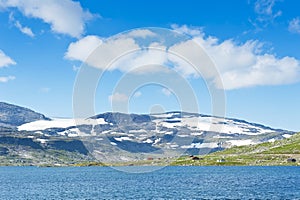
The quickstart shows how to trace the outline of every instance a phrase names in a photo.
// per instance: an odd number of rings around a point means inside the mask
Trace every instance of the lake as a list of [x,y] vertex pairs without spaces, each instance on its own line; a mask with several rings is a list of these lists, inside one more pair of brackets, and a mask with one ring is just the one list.
[[137,172],[141,171],[152,170],[152,167],[127,167],[121,168],[121,171],[108,167],[72,167],[50,168],[26,167],[0,167],[0,199],[199,199],[203,198],[208,199],[222,199],[226,198],[235,199],[247,199],[251,198],[264,199],[300,199],[300,167],[191,167],[177,166],[175,167],[167,167],[147,173],[134,173],[122,172],[131,170]]

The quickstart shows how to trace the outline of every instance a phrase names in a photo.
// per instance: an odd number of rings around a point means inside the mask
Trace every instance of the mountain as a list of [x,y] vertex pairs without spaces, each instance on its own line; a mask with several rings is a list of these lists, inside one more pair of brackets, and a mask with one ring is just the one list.
[[[228,118],[224,118],[196,113],[178,112],[179,111],[153,114],[130,114],[110,112],[100,114],[84,119],[74,119],[56,118],[50,119],[41,114],[26,108],[5,103],[0,103],[0,164],[4,162],[10,164],[16,163],[46,164],[46,165],[55,163],[60,164],[77,163],[81,161],[98,161],[106,163],[125,162],[131,161],[173,158],[183,155],[202,155],[230,148],[236,146],[244,146],[276,141],[291,137],[295,133],[287,130],[276,129],[259,124],[247,122],[243,120]],[[2,157],[5,161],[1,161]]]
[[113,113],[110,112],[96,115],[86,119],[64,119],[40,120],[19,125],[17,130],[30,133],[32,137],[42,136],[45,144],[54,137],[80,139],[90,153],[99,160],[105,162],[120,162],[132,160],[137,160],[174,157],[185,154],[205,154],[229,148],[235,146],[251,145],[269,141],[274,141],[290,137],[294,132],[278,129],[271,128],[260,124],[252,123],[243,120],[228,118],[224,118],[194,113],[180,112],[176,111],[172,112],[153,114],[135,114]]
[[5,127],[14,127],[27,123],[39,120],[50,120],[50,119],[39,113],[33,111],[27,108],[22,107],[11,104],[0,102],[0,126]]

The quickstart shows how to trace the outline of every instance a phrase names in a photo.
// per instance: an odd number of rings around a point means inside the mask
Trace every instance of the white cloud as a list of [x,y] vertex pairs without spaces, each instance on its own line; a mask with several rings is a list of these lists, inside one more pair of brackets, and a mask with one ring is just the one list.
[[89,35],[91,36],[87,36],[77,41],[70,44],[66,53],[65,54],[65,58],[71,60],[78,60],[84,62],[93,51],[101,44],[102,44],[102,40],[98,37],[93,35]]
[[1,50],[0,51],[0,68],[2,67],[6,67],[10,65],[15,65],[16,63],[15,61],[8,56]]
[[[213,64],[205,53],[205,51],[200,52],[201,48],[196,42],[194,37],[194,39],[188,40],[174,45],[169,48],[169,51],[172,52],[176,53],[176,55],[180,55],[182,57],[175,56],[171,54],[167,57],[173,62],[175,70],[181,74],[185,77],[193,77],[197,78],[201,76],[207,79],[212,77],[216,75]],[[189,64],[192,63],[193,65]]]
[[290,32],[295,33],[296,33],[300,34],[300,18],[298,17],[293,19],[289,22],[289,26],[288,28]]
[[[110,40],[102,43],[101,48],[96,48],[96,53],[89,58],[88,63],[89,64],[93,66],[97,67],[101,69],[107,70],[107,67],[114,62],[116,58],[118,58],[125,53],[131,50],[139,49],[139,45],[136,43],[134,39],[130,38],[115,38],[117,39]],[[109,70],[113,70],[115,69],[122,68],[124,69],[120,71],[124,70],[126,66],[125,65],[121,66],[118,66],[114,65],[109,68]],[[100,54],[100,59],[99,57]]]
[[5,83],[11,80],[14,80],[16,78],[13,76],[8,76],[4,77],[0,77],[0,83]]
[[[300,81],[300,67],[299,60],[289,56],[279,57],[274,54],[265,52],[263,48],[263,43],[251,40],[239,43],[232,39],[229,39],[221,41],[215,37],[205,35],[201,28],[190,28],[187,26],[171,26],[181,33],[192,34],[191,40],[180,41],[167,47],[159,38],[148,45],[149,48],[143,48],[145,44],[140,44],[131,36],[123,35],[106,40],[102,40],[96,36],[88,36],[74,43],[71,43],[65,56],[68,59],[84,61],[90,52],[95,48],[94,52],[87,61],[88,65],[104,70],[119,70],[123,72],[140,73],[169,73],[171,68],[178,72],[182,76],[195,78],[202,77],[214,84],[218,88],[226,90],[265,85],[277,85],[295,83]],[[100,48],[96,48],[96,42],[88,42],[90,41],[103,41]],[[199,46],[203,48],[204,52],[199,52]],[[147,33],[144,29],[142,32]],[[194,64],[196,68],[190,64]]]
[[25,26],[25,27],[22,26],[19,21],[16,21],[15,24],[16,27],[23,33],[31,37],[34,37],[35,36],[31,29],[30,28]]
[[[274,55],[266,54],[265,55],[257,56],[254,64],[243,68],[238,68],[229,70],[222,73],[222,77],[223,84],[225,89],[232,89],[250,87],[260,85],[277,85],[288,84],[292,83],[299,82],[300,78],[300,65],[299,61],[294,58],[289,57],[285,57],[281,59],[276,58]],[[221,83],[219,79],[215,79],[215,83],[218,88],[222,87]]]
[[112,102],[124,102],[128,101],[128,96],[126,94],[122,94],[122,93],[117,92],[115,93],[114,94],[109,96],[109,101]]
[[[263,53],[262,43],[255,41],[247,41],[244,43],[238,44],[231,39],[220,42],[216,37],[205,37],[203,33],[199,33],[199,35],[194,35],[193,41],[194,41],[201,45],[214,62],[220,74],[220,79],[217,74],[214,74],[212,70],[205,71],[205,69],[201,68],[205,78],[212,78],[215,85],[217,88],[232,89],[251,87],[261,85],[277,85],[294,83],[300,81],[300,61],[292,57],[287,57],[279,58],[272,54]],[[181,50],[183,52],[191,54],[191,59],[196,59],[197,54],[193,56],[193,51],[189,50],[191,41],[187,41],[177,45],[176,48]],[[182,70],[186,70],[186,74],[193,74],[192,70],[186,67],[187,68],[179,68]]]
[[167,72],[167,69],[160,66],[167,62],[167,53],[164,51],[160,51],[149,49],[143,49],[145,50],[140,50],[133,53],[129,55],[122,57],[118,60],[114,62],[111,68],[114,69],[119,69],[124,72],[128,72],[131,71],[135,73],[141,74],[146,73]]
[[[66,53],[65,56],[66,59],[74,60],[78,60],[84,62],[89,65],[97,68],[105,70],[123,69],[122,72],[126,67],[128,65],[116,66],[117,65],[109,66],[112,62],[121,55],[130,50],[139,49],[139,45],[134,42],[136,41],[132,38],[128,38],[120,37],[112,39],[107,41],[103,40],[96,36],[87,36],[75,42],[70,44]],[[100,45],[101,43],[101,48],[96,48]],[[110,66],[111,67],[108,69],[106,68]]]
[[[87,36],[77,41],[70,44],[66,53],[65,54],[65,58],[71,60],[76,60],[84,62],[89,65],[103,70],[119,70],[123,72],[127,72],[131,71],[138,74],[145,73],[154,73],[163,71],[168,73],[168,69],[162,67],[161,65],[165,64],[168,60],[168,56],[165,47],[156,43],[150,43],[149,46],[156,49],[145,49],[141,50],[141,48],[135,40],[132,35],[144,37],[146,33],[150,36],[155,35],[150,31],[141,30],[143,31],[139,33],[136,29],[135,31],[134,35],[132,31],[124,35],[119,36],[108,40],[103,39],[103,40],[96,36]],[[100,46],[100,48],[96,47]]]
[[139,91],[138,91],[134,93],[133,97],[137,98],[141,96],[143,94]]
[[[0,68],[9,66],[10,65],[14,65],[17,63],[14,60],[9,57],[1,50],[0,51]],[[1,77],[0,78],[0,83],[5,83],[7,82],[15,79],[15,76],[3,76]]]
[[172,94],[172,93],[169,89],[165,88],[164,87],[161,91],[164,95],[169,96],[173,95]]
[[77,2],[70,0],[42,0],[44,1],[36,0],[0,0],[0,8],[17,8],[21,13],[27,17],[33,18],[37,18],[42,20],[50,25],[53,32],[69,35],[73,37],[79,37],[83,34],[85,27],[85,22],[90,19],[94,16],[88,11],[83,10],[79,2]]

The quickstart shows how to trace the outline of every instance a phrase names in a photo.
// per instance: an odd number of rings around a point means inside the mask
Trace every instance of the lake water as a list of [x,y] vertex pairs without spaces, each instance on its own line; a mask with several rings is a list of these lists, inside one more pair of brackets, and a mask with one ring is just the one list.
[[[168,167],[148,173],[128,173],[119,171],[109,167],[74,167],[52,168],[22,167],[0,167],[0,199],[199,199],[203,198],[208,199],[222,199],[226,198],[235,199],[247,199],[251,198],[264,199],[300,199],[300,167]],[[135,171],[142,169],[143,172],[148,167],[124,167],[125,171],[129,169]]]

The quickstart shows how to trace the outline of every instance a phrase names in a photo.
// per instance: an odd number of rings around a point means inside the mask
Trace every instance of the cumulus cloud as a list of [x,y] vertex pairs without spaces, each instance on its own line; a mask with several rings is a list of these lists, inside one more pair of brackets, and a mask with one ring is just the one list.
[[[42,20],[46,23],[50,24],[52,31],[56,33],[66,34],[75,37],[79,37],[83,34],[85,27],[85,22],[93,17],[93,16],[90,12],[85,10],[81,7],[80,3],[70,0],[42,0],[44,1],[36,0],[0,0],[0,8],[8,9],[13,8],[17,8],[24,16],[32,18],[37,18]],[[26,31],[28,32],[28,28]]]
[[[127,33],[130,35],[122,35],[109,40],[101,39],[96,36],[87,36],[77,41],[70,44],[66,53],[65,54],[65,58],[71,60],[76,60],[84,62],[89,65],[98,68],[102,70],[119,70],[123,72],[127,72],[131,71],[139,74],[144,73],[167,72],[168,70],[160,66],[167,62],[168,58],[165,47],[156,43],[150,43],[148,47],[152,47],[156,49],[141,49],[141,47],[135,40],[138,32],[139,37],[141,33],[137,31]],[[150,36],[155,35],[150,31],[144,31],[143,29],[142,33],[146,33]],[[147,65],[147,67],[137,68]],[[100,48],[96,47],[100,46]]]
[[[110,66],[113,60],[117,58],[125,52],[132,50],[139,49],[139,45],[135,41],[133,38],[126,38],[122,37],[113,39],[108,41],[102,40],[96,36],[87,36],[75,42],[70,44],[66,53],[65,56],[66,59],[82,61],[89,65],[100,69],[107,70],[112,70],[116,69],[122,66],[114,66],[116,65]],[[101,43],[101,48],[96,48],[100,45]],[[123,68],[126,68],[125,65],[122,65]]]
[[300,18],[298,17],[293,19],[289,22],[289,26],[288,28],[290,32],[295,33],[296,33],[300,34]]
[[15,65],[16,63],[15,61],[8,56],[1,50],[0,51],[0,68],[2,67],[6,67],[10,65]]
[[[213,60],[220,75],[214,74],[209,74],[209,78],[212,76],[215,86],[219,88],[229,89],[233,89],[257,86],[258,85],[277,85],[293,83],[300,81],[300,61],[294,58],[287,56],[280,58],[272,54],[265,53],[262,48],[263,44],[257,41],[247,41],[240,44],[231,39],[220,42],[217,38],[211,36],[205,37],[203,33],[198,35],[194,35],[193,40],[203,47],[203,48],[212,59]],[[188,51],[187,45],[188,46],[189,41],[177,45],[177,48],[185,49],[183,51]]]
[[7,76],[3,77],[0,77],[0,83],[5,83],[11,80],[14,80],[16,78],[13,76]]
[[294,83],[300,81],[300,65],[299,61],[294,58],[286,57],[279,59],[274,56],[275,55],[265,54],[266,55],[256,56],[254,65],[250,65],[245,68],[238,68],[225,71],[221,74],[221,79],[223,80],[217,79],[214,80],[217,87],[221,88],[223,85],[225,89],[232,89],[250,87],[260,85],[278,85]]
[[[88,65],[105,70],[119,70],[123,72],[140,73],[166,73],[170,72],[171,68],[181,75],[185,77],[197,78],[201,77],[214,84],[216,88],[229,90],[234,89],[266,85],[277,85],[295,83],[300,81],[300,63],[296,58],[287,56],[280,57],[264,51],[263,44],[256,40],[249,40],[241,43],[231,39],[221,41],[217,38],[212,36],[206,36],[202,28],[173,25],[172,27],[179,33],[191,34],[191,38],[186,40],[177,42],[168,46],[159,40],[148,44],[149,48],[145,48],[131,35],[124,35],[107,40],[102,40],[101,48],[97,48],[87,61]],[[83,49],[95,49],[96,42],[87,42],[90,35],[70,45],[65,57],[69,59],[83,61],[87,58],[84,52],[91,52]],[[94,36],[96,41],[101,41],[101,39]],[[201,46],[203,51],[199,52]],[[110,66],[110,68],[105,67]]]
[[124,102],[128,101],[128,97],[127,95],[122,93],[117,92],[109,96],[109,101],[112,102]]
[[65,54],[65,58],[67,59],[74,60],[78,60],[84,62],[88,57],[102,42],[102,41],[98,36],[90,35],[70,44],[66,53]]
[[158,51],[150,49],[139,49],[139,50],[128,55],[125,55],[121,57],[115,62],[112,64],[110,69],[115,70],[113,69],[118,69],[124,72],[128,72],[130,71],[134,73],[140,74],[149,73],[166,72],[169,70],[161,65],[164,65],[167,61],[167,56],[168,56],[166,52]]

